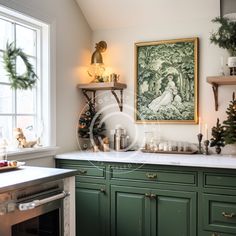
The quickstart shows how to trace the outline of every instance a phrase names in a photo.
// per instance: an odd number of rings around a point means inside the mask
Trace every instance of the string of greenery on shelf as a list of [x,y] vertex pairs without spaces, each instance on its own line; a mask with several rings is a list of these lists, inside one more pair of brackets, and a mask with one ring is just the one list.
[[[11,88],[16,89],[20,89],[24,90],[31,89],[35,86],[38,77],[37,76],[33,69],[33,65],[29,62],[28,57],[23,51],[22,49],[18,48],[16,48],[14,43],[7,43],[6,48],[6,49],[3,54],[3,59],[4,67],[7,72],[7,76],[8,76],[11,87]],[[26,68],[26,72],[22,75],[18,75],[16,69],[16,61],[17,57],[20,57],[24,63]]]

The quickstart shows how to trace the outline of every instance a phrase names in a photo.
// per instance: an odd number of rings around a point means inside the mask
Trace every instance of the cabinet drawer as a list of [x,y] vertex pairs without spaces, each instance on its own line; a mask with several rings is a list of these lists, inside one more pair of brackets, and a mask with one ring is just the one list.
[[158,170],[144,169],[135,169],[135,170],[116,167],[111,167],[111,179],[127,180],[134,181],[145,181],[158,183],[179,184],[190,185],[194,185],[194,187],[197,183],[197,174],[194,172],[179,172],[177,171],[157,169]]
[[80,180],[84,178],[94,178],[105,179],[105,172],[106,174],[105,167],[103,166],[94,166],[84,165],[68,164],[60,163],[59,166],[60,168],[71,169],[77,169],[78,171],[78,173],[76,177],[76,180]]
[[204,173],[204,187],[213,187],[224,188],[228,188],[232,189],[233,187],[235,190],[236,186],[236,175],[227,174],[209,173]]
[[203,194],[203,211],[204,225],[204,229],[213,231],[217,232],[221,232],[230,233],[236,235],[236,196],[205,194]]

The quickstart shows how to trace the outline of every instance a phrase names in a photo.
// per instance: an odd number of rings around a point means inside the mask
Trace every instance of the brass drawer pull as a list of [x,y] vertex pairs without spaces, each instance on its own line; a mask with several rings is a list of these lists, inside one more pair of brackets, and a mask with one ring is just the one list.
[[222,212],[222,215],[226,218],[233,218],[235,215],[235,213],[228,213]]
[[80,170],[78,171],[79,175],[83,175],[87,174],[87,170]]
[[148,173],[146,174],[147,178],[152,179],[156,179],[157,178],[157,174],[154,174]]

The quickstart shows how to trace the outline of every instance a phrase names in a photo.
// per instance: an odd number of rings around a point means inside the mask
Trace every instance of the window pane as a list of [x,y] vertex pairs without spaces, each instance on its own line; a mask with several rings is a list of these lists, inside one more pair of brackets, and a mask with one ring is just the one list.
[[16,25],[16,43],[17,47],[20,47],[27,55],[36,56],[36,31],[19,25]]
[[11,86],[7,85],[0,84],[0,113],[4,114],[8,114],[13,112],[13,90],[9,87]]
[[9,82],[9,80],[7,76],[7,73],[4,67],[3,60],[3,54],[4,53],[0,52],[0,82],[10,83]]
[[[24,61],[19,57],[17,57],[16,64],[16,70],[18,75],[21,75],[25,73],[26,71],[26,67]],[[28,58],[29,61],[33,67],[34,72],[36,73],[36,60],[32,58]]]
[[33,90],[17,90],[17,97],[16,101],[17,105],[17,113],[24,114],[34,114],[36,109],[36,93],[35,89],[31,89]]
[[3,138],[7,138],[5,139],[10,140],[12,139],[13,130],[12,125],[12,117],[10,116],[0,116],[0,127],[2,127]]
[[21,128],[22,129],[27,140],[36,140],[36,136],[35,117],[33,116],[17,116],[17,128]]
[[7,42],[11,43],[13,40],[12,35],[13,35],[12,31],[13,33],[13,24],[9,22],[2,19],[0,19],[0,49],[4,50],[6,48],[6,44]]

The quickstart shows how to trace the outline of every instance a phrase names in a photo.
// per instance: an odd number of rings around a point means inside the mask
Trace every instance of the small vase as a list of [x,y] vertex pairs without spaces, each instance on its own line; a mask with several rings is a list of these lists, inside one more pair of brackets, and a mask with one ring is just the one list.
[[230,75],[236,75],[236,57],[228,57],[228,66],[230,69]]

